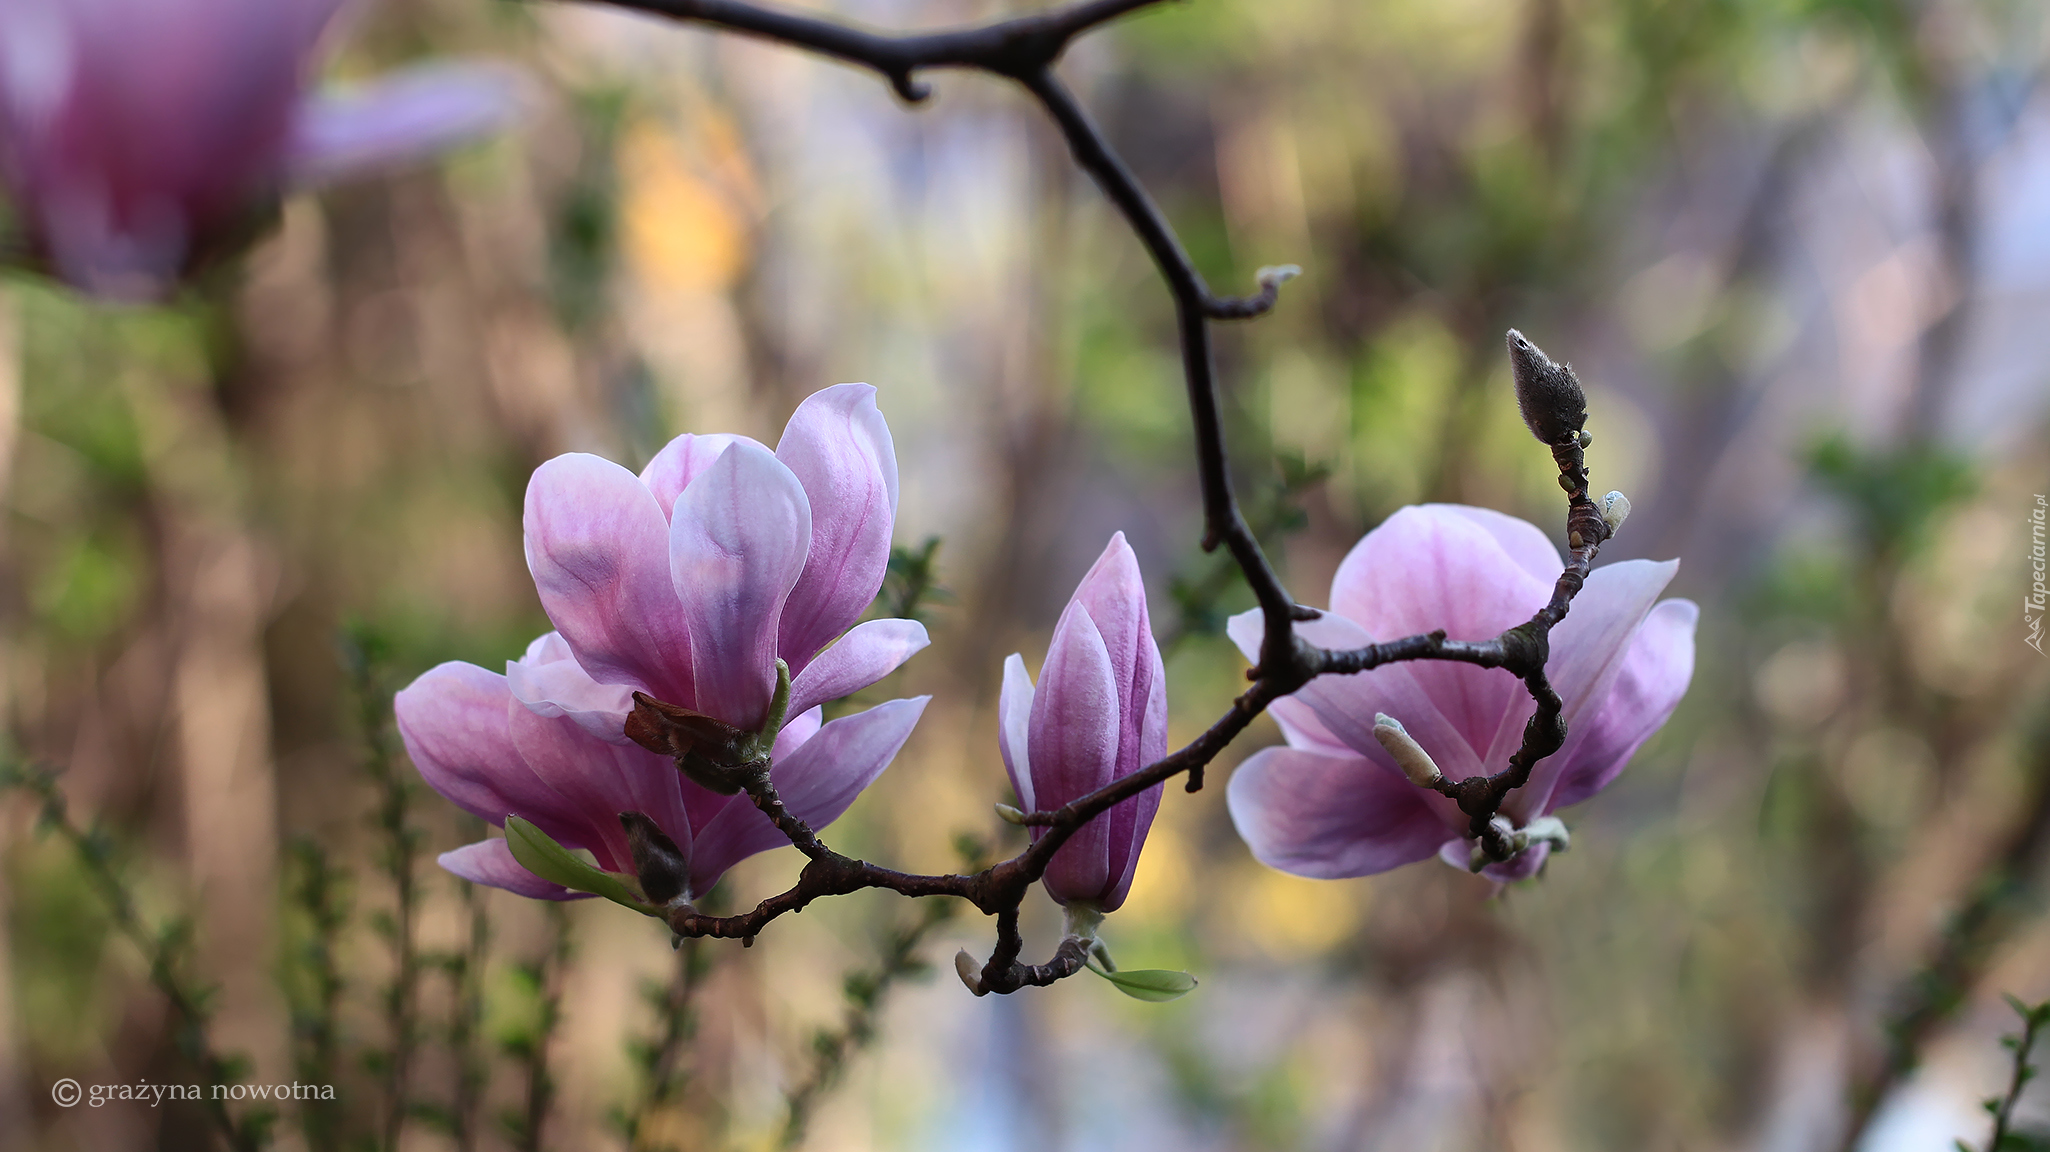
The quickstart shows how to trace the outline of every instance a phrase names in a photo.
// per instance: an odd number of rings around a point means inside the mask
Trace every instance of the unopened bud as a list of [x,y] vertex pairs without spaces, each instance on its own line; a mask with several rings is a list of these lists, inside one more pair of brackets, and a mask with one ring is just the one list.
[[1631,503],[1621,492],[1612,490],[1603,496],[1600,505],[1600,515],[1612,534],[1619,530],[1625,521],[1631,510]]
[[639,812],[621,812],[618,818],[627,835],[635,875],[646,898],[657,905],[667,905],[684,895],[688,881],[689,859],[669,836],[649,817]]
[[1256,282],[1263,288],[1276,287],[1300,276],[1303,270],[1297,265],[1290,264],[1275,266],[1265,266],[1258,269],[1255,275]]
[[1557,445],[1579,438],[1586,416],[1586,397],[1570,366],[1555,362],[1519,332],[1511,328],[1506,336],[1520,412],[1527,426],[1536,438],[1548,445]]
[[1434,787],[1442,778],[1442,773],[1430,756],[1414,738],[1409,735],[1399,721],[1383,713],[1376,713],[1373,734],[1410,780],[1421,787]]
[[968,989],[977,996],[985,995],[980,975],[981,967],[964,948],[956,953],[955,966],[957,974]]
[[1026,821],[1026,813],[1016,807],[998,802],[994,807],[997,815],[1001,820],[1014,825],[1024,825]]

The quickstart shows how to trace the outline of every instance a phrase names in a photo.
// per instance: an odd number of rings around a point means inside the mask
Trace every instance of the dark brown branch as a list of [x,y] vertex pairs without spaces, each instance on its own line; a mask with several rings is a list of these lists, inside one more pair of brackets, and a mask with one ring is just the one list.
[[1522,679],[1538,704],[1521,748],[1502,772],[1440,787],[1459,801],[1491,855],[1504,860],[1512,851],[1489,822],[1508,794],[1527,781],[1534,765],[1563,744],[1562,703],[1544,676],[1551,628],[1565,615],[1609,529],[1588,496],[1580,440],[1561,436],[1552,447],[1569,500],[1569,537],[1574,552],[1549,601],[1529,622],[1488,642],[1449,641],[1442,631],[1348,652],[1320,650],[1296,637],[1294,623],[1317,615],[1293,602],[1240,511],[1230,478],[1209,330],[1210,321],[1249,318],[1269,312],[1292,269],[1263,269],[1256,296],[1215,297],[1158,207],[1052,68],[1076,35],[1159,0],[1092,0],[1045,13],[971,28],[892,36],[734,0],[605,0],[613,5],[797,46],[880,73],[906,101],[919,102],[929,94],[914,73],[937,66],[975,69],[1017,81],[1048,112],[1079,165],[1117,209],[1151,257],[1174,302],[1205,517],[1204,549],[1226,548],[1255,594],[1265,629],[1253,684],[1204,735],[1163,759],[1051,812],[1027,814],[1026,822],[1046,829],[1022,854],[972,875],[927,876],[902,873],[839,855],[785,807],[765,772],[741,785],[756,804],[809,859],[796,885],[744,914],[712,918],[682,904],[668,911],[667,923],[678,936],[753,939],[767,923],[825,896],[881,887],[912,897],[954,896],[998,918],[996,949],[974,983],[979,994],[1050,983],[1081,970],[1088,944],[1070,936],[1047,965],[1020,964],[1019,905],[1068,837],[1108,809],[1186,772],[1188,792],[1201,789],[1204,768],[1275,699],[1293,692],[1318,675],[1357,672],[1398,660],[1443,659],[1505,669]]
[[924,33],[896,35],[873,32],[840,23],[735,0],[605,0],[615,6],[786,44],[878,72],[906,102],[921,102],[929,96],[929,89],[915,80],[914,73],[925,68],[968,68],[1018,78],[1050,66],[1078,34],[1163,0],[1093,0],[1053,11],[979,26]]

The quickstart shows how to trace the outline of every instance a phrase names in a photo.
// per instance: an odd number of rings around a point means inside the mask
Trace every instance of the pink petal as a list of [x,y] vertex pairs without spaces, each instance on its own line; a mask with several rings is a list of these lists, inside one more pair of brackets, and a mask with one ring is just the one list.
[[[1548,601],[1558,570],[1556,556],[1533,528],[1484,510],[1429,505],[1402,509],[1363,539],[1343,561],[1333,582],[1332,609],[1383,641],[1444,628],[1453,640],[1486,640],[1525,621]],[[1418,662],[1408,665],[1408,673],[1480,761],[1492,770],[1502,767],[1489,753],[1519,732],[1522,718],[1513,714],[1527,696],[1516,679],[1502,672],[1443,662]],[[1528,568],[1544,559],[1540,552],[1550,556],[1549,575],[1538,575]],[[1503,546],[1504,537],[1516,545],[1515,553]]]
[[501,824],[511,812],[552,808],[555,796],[526,769],[513,743],[508,718],[513,702],[504,677],[467,663],[448,662],[427,671],[394,697],[394,715],[408,754],[428,784],[453,803],[488,823]]
[[1014,653],[1006,658],[998,711],[1000,753],[1022,810],[1028,812],[1037,811],[1029,755],[1030,720],[1035,693],[1034,686],[1026,669],[1021,655]]
[[1600,706],[1585,712],[1577,725],[1570,729],[1567,744],[1555,758],[1562,761],[1556,788],[1545,808],[1546,812],[1577,804],[1593,796],[1619,774],[1639,747],[1668,720],[1690,684],[1694,662],[1694,637],[1700,609],[1690,600],[1666,600],[1655,606],[1633,638],[1620,672]]
[[[1677,560],[1660,563],[1636,559],[1595,569],[1574,601],[1570,613],[1553,629],[1547,675],[1564,703],[1563,717],[1571,740],[1573,728],[1594,712],[1592,705],[1607,698],[1643,620],[1678,568]],[[1510,797],[1503,810],[1520,825],[1548,810],[1549,797],[1566,764],[1560,753],[1538,763],[1529,782]],[[1511,752],[1520,742],[1520,734],[1505,742]],[[1529,715],[1534,706],[1525,703],[1521,715]]]
[[[1080,601],[1072,601],[1056,626],[1031,709],[1028,739],[1035,805],[1042,810],[1057,808],[1108,783],[1113,777],[1119,749],[1119,703],[1113,667],[1101,635]],[[1109,883],[1110,822],[1100,815],[1075,832],[1056,852],[1043,878],[1047,891],[1057,901],[1101,899]]]
[[[1329,753],[1347,752],[1347,746],[1328,730],[1309,705],[1292,695],[1275,700],[1268,706],[1267,713],[1276,721],[1290,747]],[[1264,638],[1264,617],[1258,608],[1229,617],[1226,629],[1227,635],[1239,648],[1250,665],[1257,663],[1259,650]]]
[[848,695],[883,679],[930,643],[926,628],[917,621],[902,619],[876,619],[856,625],[793,679],[790,709],[793,714]]
[[[1100,903],[1101,911],[1110,912],[1120,907],[1128,894],[1142,849],[1161,801],[1165,785],[1156,785],[1112,807],[1108,814],[1111,823],[1109,871],[1114,879],[1110,890]],[[1145,655],[1150,666],[1146,697],[1135,710],[1137,718],[1127,723],[1138,732],[1137,754],[1129,769],[1121,762],[1116,774],[1118,779],[1163,759],[1167,752],[1167,710],[1164,667],[1157,645],[1148,631]]]
[[772,760],[780,761],[792,755],[818,732],[823,724],[823,705],[811,708],[787,720],[772,748]]
[[767,449],[749,437],[727,433],[699,434],[685,433],[674,438],[652,458],[639,477],[655,495],[666,518],[671,517],[676,500],[689,483],[710,466],[734,443],[743,442]]
[[633,709],[632,688],[627,685],[603,685],[592,679],[575,661],[558,633],[548,633],[532,643],[524,660],[507,662],[506,681],[515,699],[542,717],[567,716],[590,735],[622,746],[629,742],[623,731],[625,716]]
[[840,384],[812,394],[793,412],[775,454],[795,474],[807,495],[811,512],[812,537],[809,557],[781,621],[779,648],[794,672],[802,670],[816,653],[856,622],[873,601],[884,579],[898,498],[898,473],[891,434],[875,403],[875,389],[865,384]]
[[1428,794],[1400,776],[1356,756],[1336,755],[1272,746],[1253,754],[1234,772],[1227,789],[1227,803],[1235,827],[1260,862],[1289,873],[1319,879],[1356,877],[1380,872],[1432,856],[1449,835],[1447,825],[1423,800]]
[[[1444,628],[1453,639],[1486,640],[1527,619],[1547,601],[1560,567],[1556,555],[1535,528],[1494,512],[1446,505],[1404,507],[1366,535],[1343,560],[1332,583],[1331,609],[1383,640]],[[1528,567],[1548,557],[1539,572]],[[1513,551],[1502,544],[1505,537],[1515,546]]]
[[[771,777],[790,810],[817,831],[828,826],[847,810],[857,796],[881,775],[910,736],[930,696],[891,701],[828,723],[786,760],[778,759]],[[787,845],[789,840],[753,805],[744,800],[728,807],[699,831],[692,871],[691,892],[702,895],[734,864],[756,853]]]
[[440,854],[436,860],[445,870],[467,881],[512,892],[529,898],[562,901],[590,898],[589,894],[576,892],[541,878],[530,872],[515,859],[503,839],[493,838]]
[[757,444],[736,441],[681,493],[673,510],[669,541],[670,576],[687,620],[697,710],[749,731],[762,725],[775,686],[778,626],[784,605],[805,564],[811,537],[811,515],[804,490],[791,470]]
[[689,633],[670,578],[669,528],[653,495],[632,473],[611,462],[589,454],[567,454],[544,463],[530,479],[525,502],[526,554],[542,605],[586,672],[599,683],[630,684],[670,703],[693,707]]
[[416,162],[496,131],[510,121],[518,111],[520,76],[510,68],[473,62],[428,64],[398,70],[347,90],[318,95],[301,104],[285,157],[289,179],[298,184],[322,183]]
[[508,725],[516,748],[529,771],[553,793],[553,803],[531,810],[512,810],[566,845],[591,850],[604,870],[632,872],[632,860],[625,834],[617,819],[620,812],[639,811],[651,817],[687,854],[691,852],[691,827],[683,802],[680,777],[672,761],[633,745],[621,747],[591,737],[566,717],[546,718],[516,705],[510,709]]

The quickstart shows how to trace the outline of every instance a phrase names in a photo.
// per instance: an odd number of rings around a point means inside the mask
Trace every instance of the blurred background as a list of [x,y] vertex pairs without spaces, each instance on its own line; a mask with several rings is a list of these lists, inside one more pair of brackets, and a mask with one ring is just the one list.
[[[521,558],[520,495],[536,463],[578,449],[638,466],[678,431],[740,431],[771,441],[802,396],[841,380],[876,384],[904,470],[898,536],[936,643],[873,695],[936,694],[907,750],[829,835],[835,846],[919,871],[1018,848],[992,718],[1004,655],[1037,664],[1058,609],[1113,530],[1128,533],[1148,574],[1179,744],[1218,716],[1244,680],[1221,621],[1250,602],[1234,573],[1204,553],[1169,302],[1143,253],[1021,94],[982,76],[935,74],[936,99],[908,109],[874,78],[791,51],[580,5],[392,0],[337,28],[336,79],[442,53],[502,58],[530,79],[514,129],[429,168],[294,199],[248,258],[165,307],[110,309],[24,275],[0,282],[0,702],[21,757],[49,765],[143,931],[206,997],[215,1047],[244,1054],[257,1080],[335,1084],[338,1099],[285,1107],[274,1136],[283,1148],[1049,1149],[1902,1152],[1984,1146],[2018,1020],[2000,997],[2050,998],[2050,924],[2040,917],[2050,834],[2050,661],[2029,645],[2032,527],[2050,476],[2050,23],[2024,0],[1210,0],[1146,12],[1079,42],[1062,67],[1222,291],[1248,291],[1260,265],[1301,264],[1272,316],[1219,332],[1233,461],[1248,510],[1301,601],[1323,605],[1335,565],[1363,532],[1405,503],[1448,499],[1507,510],[1562,533],[1553,464],[1516,417],[1501,332],[1517,325],[1588,383],[1594,483],[1628,492],[1637,510],[1603,559],[1681,557],[1674,589],[1704,608],[1692,693],[1614,787],[1569,813],[1574,851],[1506,892],[1435,862],[1352,882],[1299,881],[1252,862],[1222,805],[1229,765],[1279,735],[1264,719],[1190,796],[1171,788],[1110,942],[1126,967],[1188,968],[1203,986],[1172,1005],[1134,1003],[1093,977],[978,1001],[945,972],[956,947],[987,955],[990,925],[873,891],[820,904],[746,948],[713,940],[672,952],[661,926],[596,901],[556,909],[459,884],[431,861],[477,831],[418,782],[387,729],[388,693],[443,659],[500,666],[546,626]],[[39,1151],[217,1147],[194,1105],[57,1107],[51,1083],[196,1083],[177,1021],[81,857],[18,791],[0,810],[0,1147]],[[982,20],[1038,6],[953,0],[842,0],[837,14],[892,29]],[[787,849],[738,867],[715,898],[744,907],[795,878]],[[1058,918],[1032,897],[1028,953],[1050,950]]]

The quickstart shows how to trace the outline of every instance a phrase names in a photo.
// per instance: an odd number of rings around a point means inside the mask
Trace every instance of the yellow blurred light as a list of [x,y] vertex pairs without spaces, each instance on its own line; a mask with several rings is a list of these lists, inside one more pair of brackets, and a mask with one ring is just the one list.
[[744,220],[726,195],[694,168],[679,141],[657,124],[644,121],[631,126],[621,143],[619,157],[624,254],[638,277],[652,290],[715,292],[729,288],[746,264],[748,237]]

